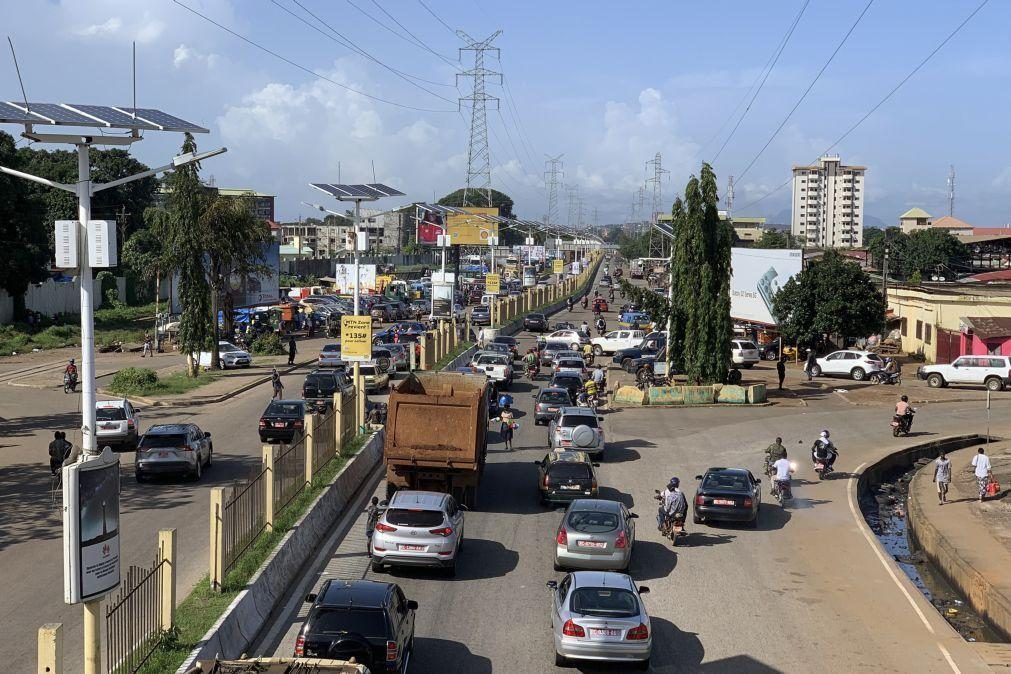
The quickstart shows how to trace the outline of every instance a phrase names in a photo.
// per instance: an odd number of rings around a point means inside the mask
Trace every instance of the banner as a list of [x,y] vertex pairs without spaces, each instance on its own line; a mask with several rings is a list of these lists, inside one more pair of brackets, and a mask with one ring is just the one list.
[[99,597],[115,589],[120,584],[120,502],[120,464],[118,458],[107,447],[99,457],[62,468],[63,487],[64,561],[64,598],[66,603],[73,604]]
[[363,316],[343,315],[341,319],[341,360],[350,362],[360,361],[369,361],[372,357],[372,320],[370,315]]
[[436,245],[438,236],[443,233],[443,229],[444,223],[441,215],[433,211],[422,211],[423,213],[417,226],[417,243],[423,245]]
[[773,297],[789,279],[800,272],[802,268],[802,250],[755,249],[749,248],[732,248],[731,315],[734,319],[772,325],[777,324],[772,312]]
[[[354,295],[354,264],[337,264],[334,275],[335,281],[335,293],[342,295]],[[368,294],[377,292],[376,279],[376,264],[359,264],[359,294]]]
[[488,239],[492,236],[499,237],[498,223],[475,216],[480,215],[498,216],[499,210],[494,208],[469,207],[462,210],[474,215],[454,214],[449,214],[446,220],[447,232],[450,236],[452,245],[489,245]]
[[455,273],[451,272],[433,271],[431,276],[432,280],[432,309],[431,318],[438,319],[450,319],[453,317],[454,291]]
[[564,260],[560,259],[555,259],[552,263],[552,270],[554,274],[563,274],[565,265]]
[[541,245],[517,245],[513,247],[513,251],[519,256],[522,263],[526,263],[528,260],[532,262],[544,261],[546,258],[546,253],[545,246]]
[[500,275],[496,273],[494,274],[488,273],[485,278],[485,292],[491,294],[498,294],[501,289],[501,279]]

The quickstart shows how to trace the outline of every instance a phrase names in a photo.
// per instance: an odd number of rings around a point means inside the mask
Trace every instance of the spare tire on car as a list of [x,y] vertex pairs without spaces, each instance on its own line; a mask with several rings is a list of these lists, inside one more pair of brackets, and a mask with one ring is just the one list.
[[573,446],[581,448],[590,448],[596,443],[596,433],[589,426],[581,425],[573,429],[571,436]]

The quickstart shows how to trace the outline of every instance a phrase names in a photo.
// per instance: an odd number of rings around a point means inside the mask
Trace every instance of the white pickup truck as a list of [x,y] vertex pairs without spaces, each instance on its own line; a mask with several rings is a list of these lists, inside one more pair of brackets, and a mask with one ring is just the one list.
[[637,347],[643,340],[646,333],[642,330],[616,330],[606,333],[604,336],[591,339],[592,348],[595,355],[612,354],[618,350]]
[[478,352],[470,365],[482,369],[492,382],[499,384],[501,388],[505,389],[509,387],[513,376],[511,355],[495,352]]

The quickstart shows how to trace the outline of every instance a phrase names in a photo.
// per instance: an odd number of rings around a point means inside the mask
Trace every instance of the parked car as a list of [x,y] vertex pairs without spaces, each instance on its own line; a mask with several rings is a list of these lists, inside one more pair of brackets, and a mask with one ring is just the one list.
[[401,588],[396,584],[361,580],[327,579],[317,593],[307,594],[305,601],[311,604],[305,621],[296,640],[294,651],[296,657],[330,658],[348,660],[353,657],[358,663],[366,666],[370,672],[386,672],[402,674],[406,671],[414,644],[416,601],[407,600]]
[[758,346],[759,354],[761,359],[769,361],[777,361],[780,357],[782,338],[778,336],[777,338],[767,343]]
[[584,333],[580,330],[558,330],[547,335],[548,342],[562,342],[569,345],[570,349],[579,350],[581,345],[589,342],[589,336]]
[[571,400],[575,401],[579,390],[583,387],[583,381],[581,377],[574,373],[562,372],[552,374],[549,386],[555,388],[563,388],[568,391]]
[[714,520],[743,522],[752,527],[756,526],[761,504],[761,480],[754,477],[749,470],[741,468],[711,467],[704,474],[695,476],[699,483],[693,502],[693,520],[696,524]]
[[535,424],[548,423],[564,407],[572,406],[574,402],[570,396],[568,390],[563,388],[546,387],[540,389],[534,394],[535,400],[534,414],[535,418]]
[[598,482],[595,467],[600,465],[593,462],[587,453],[579,451],[553,451],[547,453],[542,460],[533,462],[538,466],[538,483],[542,504],[569,503],[575,499],[586,497],[595,498],[598,493]]
[[605,440],[604,431],[599,422],[603,421],[603,417],[597,416],[591,409],[584,407],[567,407],[560,410],[557,417],[549,421],[548,438],[551,449],[573,449],[583,451],[593,455],[599,455],[603,453],[605,448]]
[[623,327],[630,327],[634,326],[645,327],[650,325],[652,321],[649,315],[643,312],[635,311],[629,311],[621,314],[619,318],[619,325]]
[[135,475],[137,482],[142,482],[150,476],[157,474],[185,474],[199,481],[204,468],[212,466],[213,446],[210,432],[203,432],[196,424],[158,424],[150,427],[142,436],[138,446],[135,462]]
[[491,341],[494,343],[506,345],[509,349],[514,360],[519,359],[518,347],[519,349],[519,341],[514,337],[506,335],[498,335]]
[[410,359],[407,341],[403,343],[393,343],[384,345],[384,349],[390,352],[394,371],[405,371],[409,369]]
[[840,350],[821,358],[816,358],[816,363],[810,371],[813,376],[829,375],[834,376],[849,376],[856,381],[862,381],[871,373],[883,369],[884,363],[879,355],[868,351],[846,350]]
[[627,574],[608,571],[576,571],[566,575],[561,581],[548,581],[546,585],[551,592],[551,616],[556,666],[567,666],[571,660],[627,662],[642,670],[649,670],[652,642],[651,622],[640,595],[650,592],[647,586],[636,586]]
[[[221,369],[250,367],[252,363],[252,358],[248,352],[227,341],[221,340],[218,344],[219,357],[217,366]],[[211,367],[212,352],[208,351],[202,351],[199,355],[199,366],[207,368]]]
[[363,379],[364,390],[368,393],[378,393],[389,388],[390,382],[390,378],[388,373],[382,370],[374,363],[362,363],[358,369]]
[[374,572],[382,572],[385,566],[441,567],[451,576],[455,575],[458,554],[463,541],[464,531],[464,508],[449,494],[426,491],[402,490],[394,493],[376,524],[371,540],[372,568]]
[[139,409],[134,407],[126,398],[116,400],[105,400],[96,402],[96,440],[99,448],[109,447],[115,451],[134,451],[138,448],[139,436]]
[[633,348],[641,344],[646,335],[645,331],[639,330],[621,329],[623,330],[615,330],[605,333],[603,336],[590,339],[594,354],[598,356],[606,354],[612,354],[620,350]]
[[341,345],[336,343],[324,344],[318,355],[317,364],[320,367],[344,367],[344,362],[341,357]]
[[489,307],[484,305],[478,305],[473,308],[471,312],[471,321],[474,326],[489,326],[491,323],[491,316]]
[[526,315],[523,320],[523,328],[528,331],[540,333],[546,332],[549,329],[547,317],[542,313],[532,313]]
[[395,311],[390,305],[384,303],[380,304],[374,304],[370,310],[370,314],[372,321],[377,321],[381,323],[397,320]]
[[513,375],[512,364],[512,359],[510,355],[485,351],[476,353],[471,364],[485,371],[493,383],[497,385],[501,388],[508,388],[511,384]]
[[339,391],[345,395],[354,395],[354,386],[346,370],[331,368],[316,368],[306,375],[302,388],[302,396],[309,411],[324,412],[333,405],[333,395]]
[[258,426],[260,441],[264,443],[278,442],[291,443],[304,431],[304,420],[307,408],[306,402],[302,400],[272,400],[261,415]]
[[761,360],[757,346],[753,342],[746,340],[735,339],[731,341],[731,349],[732,363],[745,368],[751,368]]
[[378,347],[372,346],[372,361],[383,371],[389,373],[394,373],[398,370],[408,368],[408,358],[406,350],[401,347],[397,344],[389,344]]
[[635,539],[635,519],[637,515],[628,511],[624,504],[617,501],[594,498],[579,498],[570,503],[557,529],[554,556],[555,571],[573,568],[627,571],[630,565]]
[[981,385],[992,391],[1002,390],[1011,383],[1011,357],[989,355],[985,356],[961,356],[949,364],[922,365],[917,369],[917,377],[927,381],[928,386],[935,388],[947,386],[951,384]]

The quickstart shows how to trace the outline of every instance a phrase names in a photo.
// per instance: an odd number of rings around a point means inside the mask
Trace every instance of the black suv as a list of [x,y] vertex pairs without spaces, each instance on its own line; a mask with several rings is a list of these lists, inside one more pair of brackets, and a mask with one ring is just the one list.
[[343,369],[329,368],[318,368],[311,371],[306,377],[303,383],[302,396],[309,410],[325,413],[328,408],[332,406],[334,394],[339,391],[346,395],[353,395],[354,387],[350,378]]
[[353,657],[374,673],[384,672],[394,674],[406,672],[414,644],[415,614],[418,603],[406,599],[400,587],[396,584],[362,580],[354,581],[335,579],[326,581],[318,594],[308,594],[305,601],[312,604],[305,622],[297,638],[294,653],[295,657],[315,657],[347,660]]

